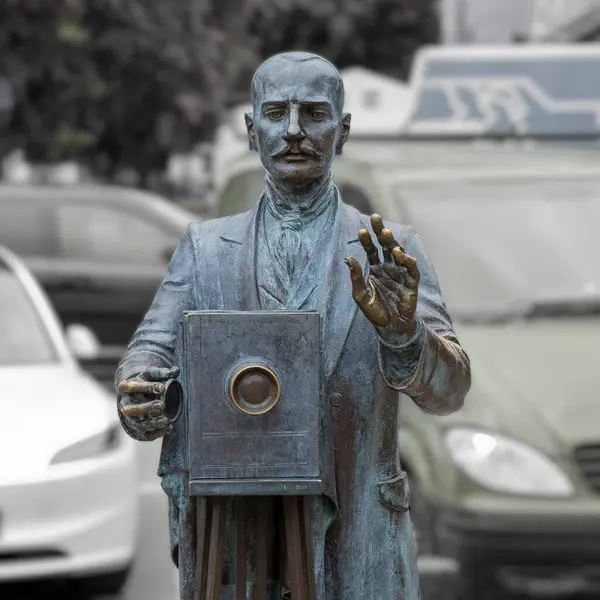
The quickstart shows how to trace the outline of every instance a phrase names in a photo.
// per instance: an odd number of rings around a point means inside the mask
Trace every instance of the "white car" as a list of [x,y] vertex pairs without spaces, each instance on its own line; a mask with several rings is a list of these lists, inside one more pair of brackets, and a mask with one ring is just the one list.
[[54,311],[40,286],[21,261],[11,252],[0,245],[0,583],[20,580],[57,578],[73,580],[84,591],[94,594],[116,594],[124,585],[135,555],[138,526],[138,481],[135,442],[124,433],[119,422],[114,397],[80,368],[74,356],[91,350],[89,332],[80,326],[72,326],[65,334]]

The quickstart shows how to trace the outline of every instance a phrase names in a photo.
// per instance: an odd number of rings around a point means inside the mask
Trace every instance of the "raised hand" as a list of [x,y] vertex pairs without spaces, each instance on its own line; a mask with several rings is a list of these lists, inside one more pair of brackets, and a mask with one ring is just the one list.
[[[127,426],[146,440],[150,441],[173,432],[173,426],[167,415],[165,402],[159,398],[163,390],[161,384],[171,379],[176,379],[181,371],[178,367],[165,368],[155,367],[150,367],[138,376],[130,380],[124,381],[119,384],[120,399],[119,408]],[[157,396],[154,400],[151,396]]]
[[395,239],[391,230],[384,227],[382,218],[375,213],[371,218],[371,224],[382,250],[382,261],[368,229],[359,230],[358,237],[367,255],[370,267],[368,281],[364,279],[361,266],[353,257],[344,259],[350,270],[353,298],[365,315],[373,325],[401,334],[413,335],[415,328],[415,316],[418,296],[419,272],[415,259],[406,254]]

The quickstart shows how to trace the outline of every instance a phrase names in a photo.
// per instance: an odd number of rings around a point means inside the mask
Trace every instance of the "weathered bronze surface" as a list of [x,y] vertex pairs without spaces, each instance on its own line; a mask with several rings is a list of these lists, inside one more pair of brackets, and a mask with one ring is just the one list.
[[[193,495],[284,495],[296,493],[321,493],[319,440],[320,436],[321,347],[319,314],[314,311],[263,310],[255,311],[206,311],[186,311],[181,321],[181,365],[186,401],[187,435],[185,472],[189,475],[188,492]],[[241,391],[246,391],[251,398],[244,400]]]
[[[177,377],[179,320],[184,311],[316,310],[321,317],[323,388],[321,403],[322,496],[305,499],[306,506],[284,513],[291,531],[310,528],[315,597],[321,600],[418,600],[419,587],[409,510],[409,492],[398,443],[400,391],[427,412],[443,416],[461,408],[470,386],[470,362],[457,340],[433,270],[415,229],[399,223],[384,223],[379,216],[366,217],[344,203],[331,177],[333,156],[341,153],[350,130],[350,115],[343,112],[344,92],[339,72],[329,62],[313,54],[294,52],[273,56],[258,69],[252,83],[253,111],[245,117],[251,148],[259,153],[265,169],[265,188],[253,210],[230,217],[189,224],[151,307],[133,337],[116,375],[117,383],[129,379],[161,383]],[[277,570],[278,544],[273,542],[270,512],[275,506],[246,506],[247,528],[219,503],[211,503],[213,517],[207,521],[207,501],[190,498],[185,470],[185,436],[181,422],[149,411],[142,416],[127,416],[121,408],[120,415],[125,430],[138,441],[164,437],[158,474],[170,502],[172,560],[179,566],[181,598],[193,598],[197,562],[190,561],[198,535],[225,546],[220,581],[208,578],[207,586],[224,599],[242,599],[235,578],[246,578],[251,599],[284,598],[299,572]],[[241,550],[258,559],[259,568],[242,573],[242,563],[234,558]],[[118,399],[122,408],[146,399],[124,394]],[[226,536],[211,536],[211,532],[226,531]]]

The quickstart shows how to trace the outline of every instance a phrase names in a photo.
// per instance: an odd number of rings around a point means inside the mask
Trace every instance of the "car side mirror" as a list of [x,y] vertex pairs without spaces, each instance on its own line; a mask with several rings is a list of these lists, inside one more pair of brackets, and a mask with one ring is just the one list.
[[94,332],[86,326],[81,324],[69,324],[65,330],[65,334],[68,346],[75,357],[80,360],[89,360],[97,358],[100,354],[101,350],[101,344]]

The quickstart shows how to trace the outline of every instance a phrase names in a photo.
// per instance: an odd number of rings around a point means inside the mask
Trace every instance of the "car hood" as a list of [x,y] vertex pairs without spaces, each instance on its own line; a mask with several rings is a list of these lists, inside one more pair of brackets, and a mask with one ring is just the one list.
[[500,326],[464,326],[456,327],[461,343],[471,359],[472,373],[472,385],[463,410],[455,414],[452,419],[500,431],[528,441],[554,454],[565,452],[580,444],[600,442],[600,371],[598,367],[600,331],[600,319],[584,319],[580,317],[512,323]]
[[110,395],[81,369],[67,365],[20,367],[0,367],[0,381],[2,392],[0,400],[0,485],[35,478],[47,471],[53,456],[59,451],[77,442],[102,431],[118,420],[114,404],[110,400]]

